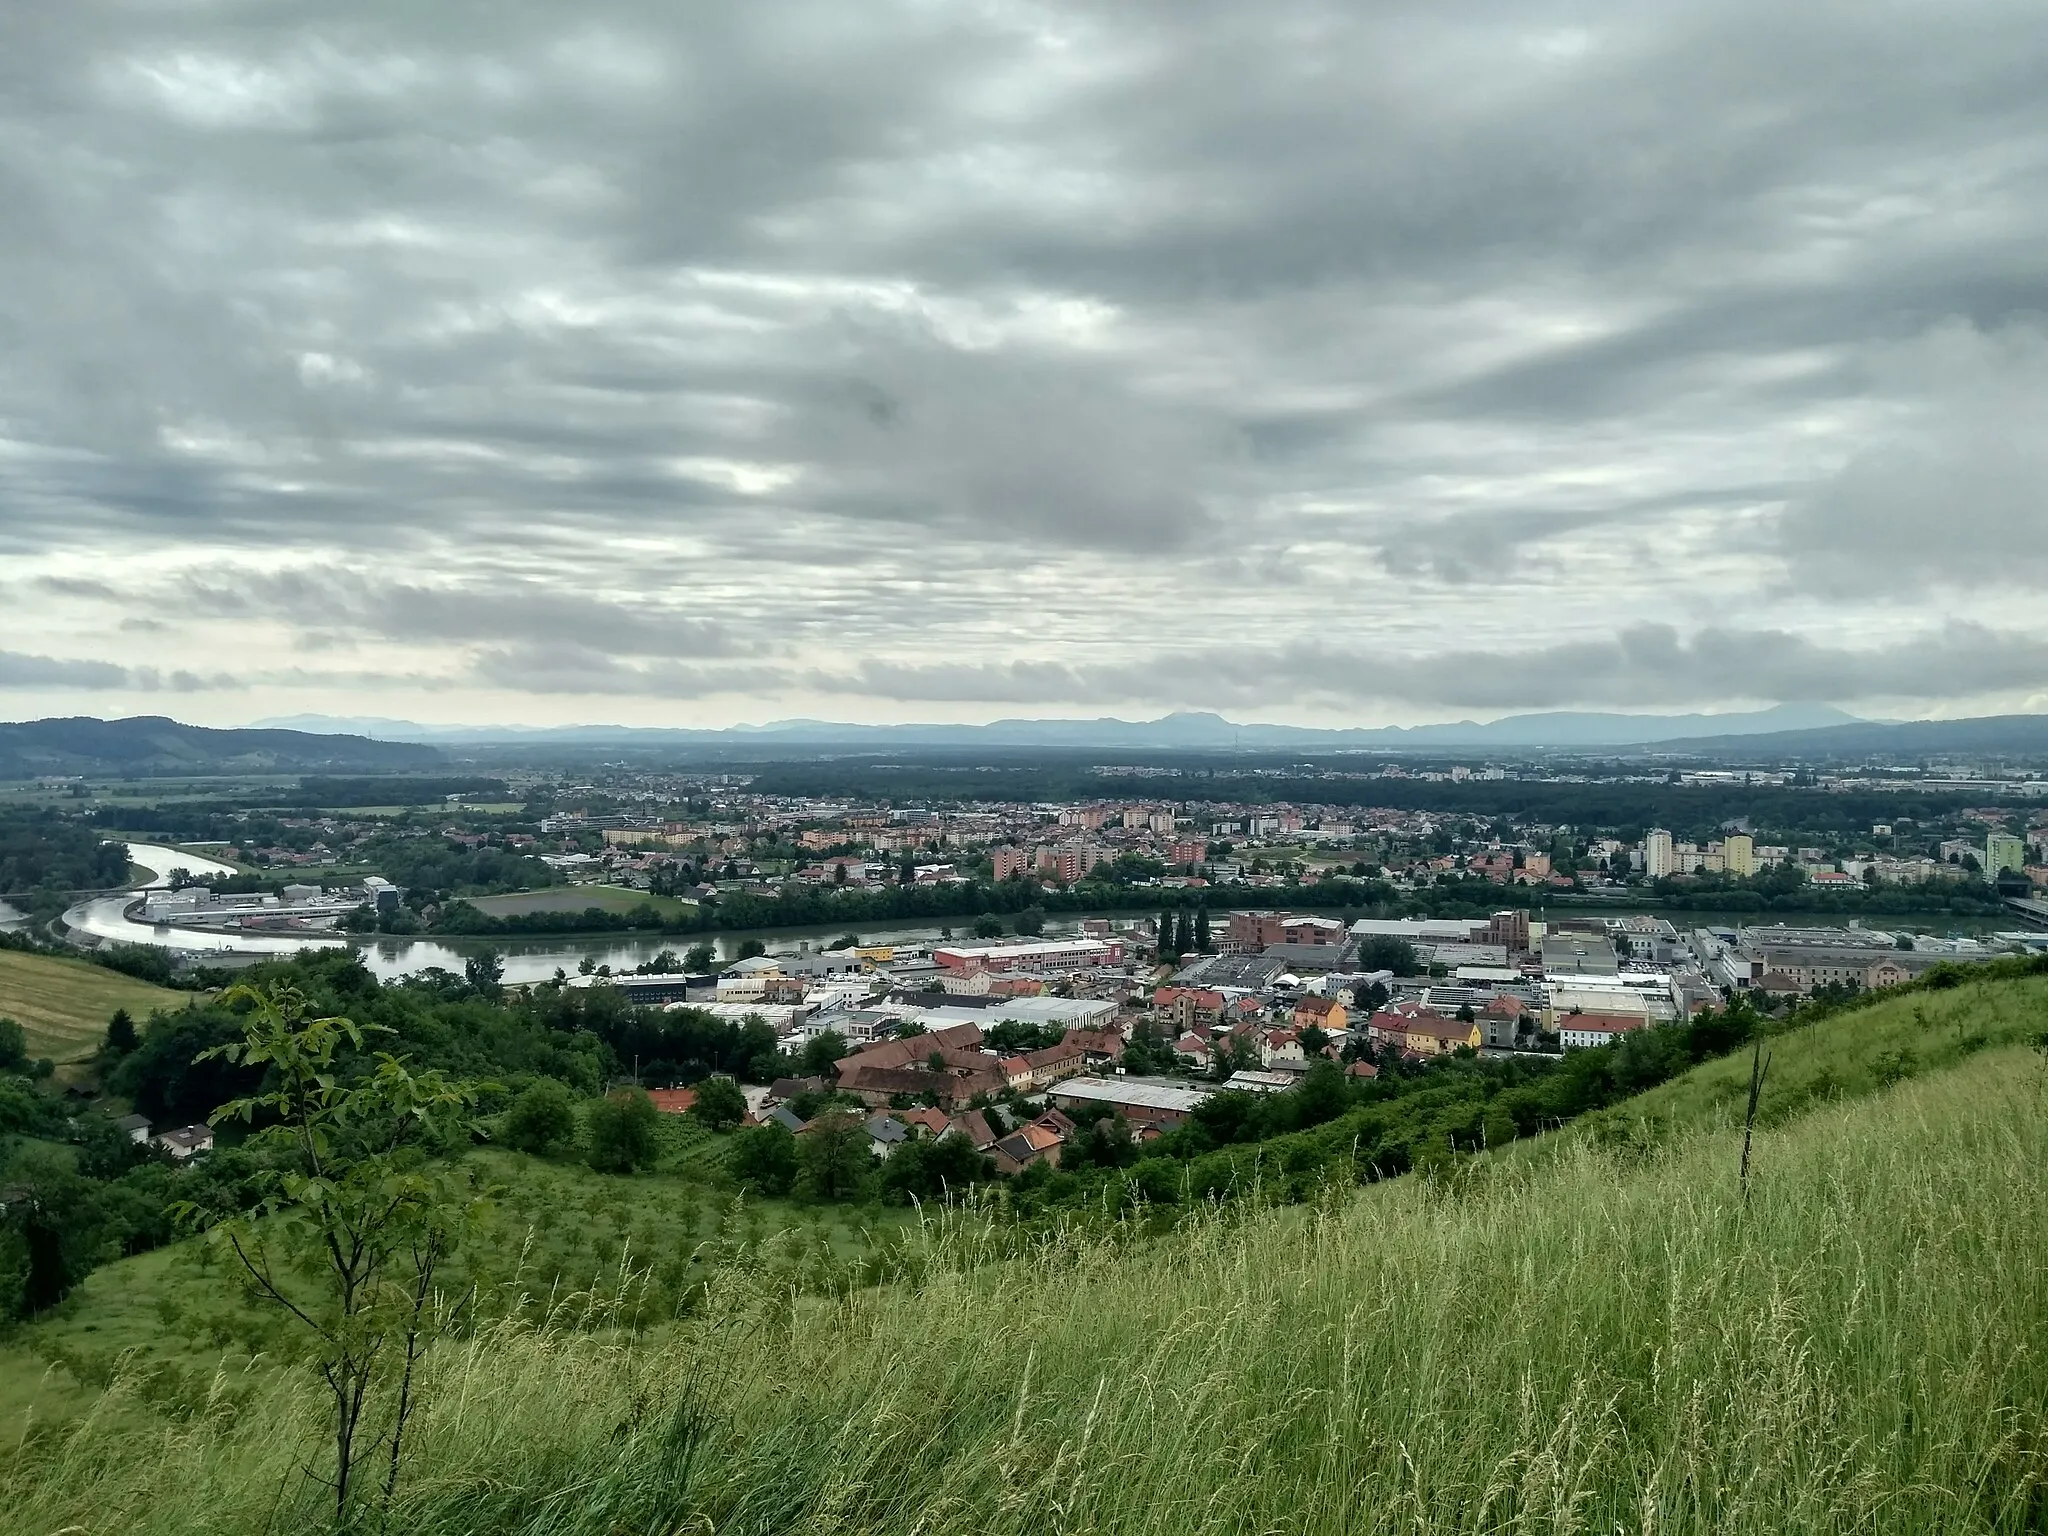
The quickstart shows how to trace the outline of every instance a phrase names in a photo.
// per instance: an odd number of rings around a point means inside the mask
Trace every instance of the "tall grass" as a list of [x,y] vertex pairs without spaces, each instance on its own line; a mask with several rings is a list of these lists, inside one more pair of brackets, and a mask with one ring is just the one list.
[[[387,1519],[391,1532],[881,1532],[2024,1531],[2048,1517],[2048,1076],[2030,1050],[1989,1047],[1853,1104],[1814,1099],[1758,1129],[1747,1209],[1736,1190],[1739,1132],[1714,1123],[1647,1147],[1571,1138],[1546,1154],[1479,1158],[1454,1177],[1403,1179],[1301,1208],[1221,1211],[1150,1243],[1050,1239],[1030,1259],[976,1264],[972,1227],[935,1228],[917,1280],[834,1299],[777,1293],[756,1269],[727,1268],[695,1314],[652,1335],[506,1323],[433,1357],[416,1462]],[[281,1374],[139,1434],[118,1387],[74,1430],[22,1445],[0,1485],[0,1529],[238,1533],[313,1528],[320,1503],[299,1469],[320,1445],[317,1397]]]

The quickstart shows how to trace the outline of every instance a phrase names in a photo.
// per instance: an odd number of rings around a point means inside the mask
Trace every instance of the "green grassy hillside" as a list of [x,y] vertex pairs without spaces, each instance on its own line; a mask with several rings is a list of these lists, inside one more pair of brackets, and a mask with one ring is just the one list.
[[[774,1244],[734,1258],[682,1321],[640,1334],[505,1322],[430,1359],[416,1465],[388,1517],[390,1531],[1188,1532],[2031,1531],[2048,1512],[2048,1072],[2032,1046],[2001,1043],[2048,1025],[2041,982],[2001,982],[1895,999],[1781,1038],[1747,1200],[1737,1186],[1740,1128],[1724,1123],[1735,1062],[1712,1063],[1603,1126],[1289,1209],[1225,1206],[1159,1239],[1049,1238],[1031,1259],[982,1262],[971,1222],[938,1228],[899,1283],[832,1298],[801,1294],[776,1278]],[[258,1371],[222,1381],[137,1435],[123,1385],[65,1432],[26,1437],[0,1481],[0,1530],[235,1532],[313,1525],[320,1498],[299,1471],[320,1443],[316,1396],[301,1376]]]
[[[492,1192],[492,1220],[458,1257],[453,1278],[475,1277],[492,1288],[503,1308],[540,1320],[562,1296],[586,1296],[625,1304],[637,1318],[666,1317],[721,1264],[740,1258],[782,1284],[851,1284],[885,1266],[912,1219],[908,1211],[888,1207],[804,1206],[785,1201],[743,1200],[713,1170],[724,1140],[681,1120],[663,1127],[669,1147],[657,1172],[626,1178],[596,1173],[571,1157],[542,1159],[499,1148],[479,1148],[465,1159],[482,1187]],[[55,1313],[14,1329],[12,1339],[27,1360],[64,1366],[64,1374],[38,1387],[22,1382],[0,1395],[0,1446],[30,1410],[40,1421],[70,1415],[80,1406],[67,1381],[108,1382],[122,1371],[153,1377],[147,1395],[158,1401],[210,1378],[223,1362],[240,1371],[254,1353],[280,1354],[297,1344],[269,1312],[242,1307],[197,1244],[186,1243],[122,1259],[93,1272]]]
[[[1862,1097],[1913,1076],[1956,1064],[1991,1047],[2034,1041],[2048,1030],[2048,976],[2037,975],[1930,990],[1865,996],[1849,1009],[1769,1037],[1762,1046],[1769,1059],[1758,1115],[1765,1125],[1779,1123],[1813,1104]],[[1739,1123],[1745,1111],[1752,1064],[1750,1049],[1702,1064],[1671,1081],[1575,1122],[1570,1135],[1609,1141],[1655,1141],[1688,1129]]]
[[12,1017],[23,1026],[31,1053],[63,1061],[91,1053],[103,1039],[110,1015],[124,1007],[139,1024],[153,1011],[183,1009],[195,994],[161,988],[80,960],[0,949],[0,1017]]

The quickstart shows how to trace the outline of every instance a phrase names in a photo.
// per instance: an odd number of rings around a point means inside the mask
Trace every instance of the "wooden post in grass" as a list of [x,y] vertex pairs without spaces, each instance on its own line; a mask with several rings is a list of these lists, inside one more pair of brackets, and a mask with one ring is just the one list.
[[1763,1051],[1763,1038],[1759,1033],[1753,1055],[1751,1077],[1747,1105],[1739,1181],[1744,1204],[1747,1205],[1747,1181],[1750,1164],[1752,1136],[1762,1089],[1771,1059]]

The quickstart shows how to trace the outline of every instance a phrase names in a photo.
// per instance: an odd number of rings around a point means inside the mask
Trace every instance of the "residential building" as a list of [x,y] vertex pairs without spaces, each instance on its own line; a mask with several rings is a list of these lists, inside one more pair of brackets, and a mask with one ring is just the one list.
[[1000,844],[991,849],[991,857],[993,878],[998,882],[1025,873],[1030,867],[1030,855],[1023,849],[1009,844]]
[[1321,1029],[1327,1034],[1345,1030],[1348,1026],[1348,1011],[1339,999],[1310,995],[1305,995],[1297,1000],[1293,1012],[1293,1023],[1296,1029],[1304,1029],[1313,1026]]
[[1626,1013],[1577,1013],[1562,1015],[1557,1020],[1557,1032],[1563,1049],[1594,1047],[1610,1044],[1627,1033],[1647,1028],[1648,1020],[1642,1015]]
[[1267,1032],[1260,1048],[1260,1065],[1269,1069],[1286,1063],[1305,1064],[1306,1052],[1296,1029],[1275,1029]]
[[988,1150],[998,1172],[1006,1176],[1013,1175],[1038,1162],[1044,1162],[1056,1168],[1064,1139],[1058,1131],[1041,1120],[1024,1125],[995,1141]]
[[863,1124],[869,1140],[871,1154],[878,1159],[886,1159],[895,1149],[911,1139],[909,1128],[893,1116],[877,1113],[869,1117]]
[[198,1154],[211,1151],[214,1145],[214,1133],[208,1125],[193,1124],[160,1133],[151,1138],[151,1143],[175,1160],[184,1161]]
[[1078,1074],[1086,1068],[1087,1060],[1081,1043],[1071,1033],[1058,1044],[1004,1059],[1001,1065],[1009,1087],[1020,1092],[1028,1092]]
[[1757,868],[1753,840],[1749,835],[1739,833],[1731,835],[1722,842],[1722,865],[1726,873],[1745,877],[1753,875]]
[[1153,1001],[1156,1016],[1180,1035],[1200,1027],[1215,1028],[1222,1023],[1227,1001],[1221,992],[1207,988],[1167,985],[1155,990]]
[[1169,852],[1169,862],[1175,866],[1203,864],[1207,858],[1207,841],[1199,839],[1181,839],[1172,843]]
[[1669,830],[1653,829],[1647,834],[1644,850],[1644,871],[1647,878],[1658,879],[1676,873],[1673,839]]
[[2025,840],[2020,837],[2003,833],[1992,833],[1987,836],[1983,857],[1983,869],[1987,879],[1995,879],[1998,874],[2008,871],[2019,872],[2025,868],[2027,850]]
[[1482,1032],[1476,1021],[1466,1021],[1427,1014],[1420,1014],[1409,1020],[1401,1041],[1402,1048],[1415,1054],[1427,1056],[1453,1053],[1462,1046],[1477,1050],[1484,1044]]

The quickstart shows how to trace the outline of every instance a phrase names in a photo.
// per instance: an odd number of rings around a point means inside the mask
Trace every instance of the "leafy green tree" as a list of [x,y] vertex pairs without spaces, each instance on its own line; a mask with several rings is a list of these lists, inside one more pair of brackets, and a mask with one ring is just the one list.
[[897,1204],[943,1200],[993,1176],[993,1161],[975,1150],[964,1136],[946,1136],[934,1141],[914,1140],[899,1146],[883,1164],[878,1181],[884,1199]]
[[0,1071],[17,1072],[26,1070],[29,1060],[25,1032],[20,1024],[11,1018],[0,1017]]
[[4,1216],[0,1216],[0,1319],[30,1318],[59,1302],[99,1262],[119,1252],[108,1246],[108,1224],[92,1183],[80,1174],[69,1157],[58,1147],[32,1142],[23,1145],[5,1167],[5,1182],[11,1187]]
[[498,1001],[502,995],[503,964],[501,956],[493,949],[486,948],[471,956],[464,962],[465,979],[471,991],[489,1001]]
[[1196,951],[1203,954],[1210,953],[1213,947],[1209,915],[1205,906],[1197,908],[1194,921],[1193,940]]
[[848,1054],[849,1048],[846,1038],[836,1031],[824,1030],[806,1042],[798,1057],[799,1069],[804,1076],[820,1076],[830,1080],[836,1080],[836,1062]]
[[738,947],[736,959],[743,960],[759,957],[765,954],[765,943],[757,938],[749,938],[742,941]]
[[[367,1036],[390,1031],[337,1016],[308,1018],[308,999],[289,985],[232,987],[222,1002],[242,1009],[242,1037],[207,1053],[240,1067],[264,1069],[266,1091],[222,1105],[211,1118],[262,1124],[247,1143],[262,1156],[251,1174],[257,1198],[252,1209],[229,1211],[182,1202],[175,1214],[238,1263],[255,1293],[306,1328],[333,1408],[335,1524],[348,1525],[356,1513],[358,1471],[380,1445],[389,1453],[382,1494],[387,1507],[399,1475],[417,1361],[452,1316],[437,1304],[436,1283],[445,1260],[482,1213],[482,1201],[424,1160],[423,1145],[467,1115],[474,1095],[433,1070],[413,1073],[399,1057],[379,1051],[367,1073],[350,1073],[345,1047],[361,1053]],[[398,1378],[387,1430],[369,1422],[382,1382],[395,1368]]]
[[1003,933],[1003,926],[1001,918],[993,914],[984,914],[976,919],[973,925],[973,933],[977,938],[990,939],[1000,937]]
[[684,967],[687,972],[694,974],[700,974],[711,970],[715,962],[716,954],[714,946],[707,942],[700,942],[690,947],[684,958]]
[[759,1194],[778,1198],[788,1195],[798,1173],[797,1139],[779,1123],[742,1128],[732,1138],[726,1158],[726,1168],[741,1184]]
[[1416,949],[1408,940],[1392,935],[1368,935],[1361,941],[1357,963],[1362,970],[1372,971],[1387,970],[1398,976],[1411,976],[1418,973],[1420,962]]
[[593,1170],[624,1174],[652,1166],[659,1154],[658,1129],[661,1115],[645,1092],[636,1087],[614,1091],[591,1106],[586,1118],[587,1159]]
[[843,1202],[857,1200],[865,1191],[871,1177],[873,1160],[862,1116],[849,1112],[833,1112],[819,1116],[797,1141],[798,1176],[793,1187],[796,1194],[810,1200]]
[[516,1099],[502,1122],[500,1136],[505,1144],[534,1155],[542,1155],[574,1142],[577,1126],[574,1098],[567,1086],[552,1078],[540,1078],[530,1085]]
[[1139,1149],[1123,1116],[1119,1113],[1081,1126],[1061,1154],[1061,1166],[1120,1168],[1138,1160]]
[[1176,931],[1172,910],[1162,909],[1157,922],[1157,952],[1161,963],[1171,963],[1179,957],[1180,951],[1176,945]]
[[139,1038],[132,1016],[124,1009],[116,1009],[109,1021],[105,1043],[107,1052],[114,1056],[124,1056],[135,1050],[139,1043]]
[[1014,920],[1014,930],[1019,936],[1033,937],[1043,935],[1045,923],[1045,913],[1042,908],[1032,907],[1018,913]]
[[108,1073],[108,1085],[157,1123],[183,1124],[203,1119],[223,1103],[255,1091],[264,1072],[226,1059],[213,1048],[241,1038],[240,1022],[216,1008],[154,1015],[144,1028],[138,1048],[121,1059]]
[[747,1106],[741,1089],[729,1076],[713,1076],[696,1085],[696,1095],[690,1110],[691,1115],[715,1131],[724,1131],[739,1125],[746,1116]]
[[1325,1059],[1314,1062],[1293,1095],[1299,1123],[1304,1127],[1321,1124],[1340,1115],[1350,1106],[1351,1092],[1340,1067]]

